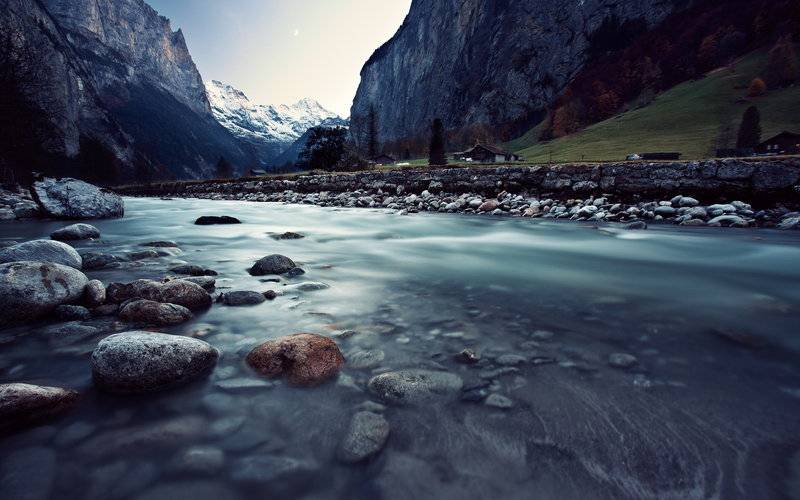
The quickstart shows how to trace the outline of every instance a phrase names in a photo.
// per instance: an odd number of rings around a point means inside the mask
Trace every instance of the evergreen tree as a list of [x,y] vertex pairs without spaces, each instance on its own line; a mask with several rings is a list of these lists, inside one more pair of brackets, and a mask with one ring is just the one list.
[[225,179],[233,177],[233,167],[227,159],[221,156],[216,165],[216,177],[221,179]]
[[332,128],[324,127],[316,127],[311,130],[305,146],[299,156],[300,163],[304,164],[308,169],[335,170],[345,155],[346,151],[346,146],[347,130],[342,127],[336,127]]
[[737,142],[737,148],[755,148],[761,141],[761,137],[760,114],[758,110],[755,106],[751,106],[745,111],[739,128]]
[[433,120],[431,131],[431,138],[429,150],[429,165],[437,166],[446,165],[447,163],[445,148],[444,127],[441,119],[437,118]]
[[370,160],[378,156],[380,148],[378,133],[377,115],[374,106],[370,106],[370,109],[368,117],[368,154]]

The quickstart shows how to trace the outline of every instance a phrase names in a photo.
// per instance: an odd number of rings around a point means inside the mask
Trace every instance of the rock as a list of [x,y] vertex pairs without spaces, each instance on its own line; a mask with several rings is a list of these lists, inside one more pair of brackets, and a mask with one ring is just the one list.
[[363,411],[354,415],[344,438],[338,449],[338,458],[342,461],[348,463],[358,463],[375,455],[381,451],[387,441],[390,431],[389,423],[384,417],[375,413]]
[[149,259],[154,259],[163,256],[158,252],[154,250],[144,250],[140,251],[131,252],[127,254],[127,258],[131,261],[137,261]]
[[377,368],[385,358],[385,353],[381,350],[358,350],[347,354],[347,360],[348,368],[360,370],[367,369]]
[[42,262],[59,264],[77,269],[82,269],[82,258],[75,249],[68,245],[59,241],[43,240],[33,240],[2,249],[0,249],[0,263],[27,261]]
[[0,498],[11,500],[46,500],[52,497],[53,484],[55,480],[57,463],[55,451],[46,447],[36,446],[13,450],[3,457],[2,465],[0,465]]
[[432,371],[419,369],[411,369],[384,373],[372,378],[368,384],[370,390],[386,403],[399,404],[422,404],[438,399],[451,399],[457,396],[463,385],[463,381],[458,375],[447,372]]
[[778,229],[785,230],[796,229],[800,228],[800,216],[795,217],[788,217],[783,219],[778,225]]
[[465,349],[460,352],[453,357],[457,362],[467,364],[474,364],[480,361],[480,355],[471,349]]
[[165,248],[178,248],[178,244],[172,241],[153,241],[145,243],[139,245],[144,247]]
[[196,265],[188,265],[182,265],[171,268],[169,271],[176,274],[198,277],[203,276],[217,276],[218,274],[216,271],[209,269]]
[[142,299],[179,305],[194,311],[206,309],[212,305],[212,299],[208,292],[199,285],[185,280],[178,279],[163,284],[152,280],[137,280],[128,284],[118,283],[111,283],[106,290],[108,301],[119,304],[134,299]]
[[134,426],[130,425],[96,434],[81,444],[76,451],[80,454],[95,458],[108,458],[124,456],[132,456],[157,450],[173,451],[182,444],[189,442],[196,442],[205,437],[208,430],[208,423],[204,418],[194,415],[185,415],[164,420],[150,421],[144,424]]
[[43,423],[59,416],[71,409],[78,399],[78,392],[54,387],[48,387],[18,383],[0,384],[0,434]]
[[223,294],[223,302],[229,306],[240,306],[257,305],[266,301],[266,298],[263,293],[252,291],[234,291]]
[[106,254],[90,252],[81,254],[83,261],[83,270],[96,270],[111,267],[118,267],[119,263],[125,259],[109,254]]
[[64,227],[51,233],[50,237],[54,240],[65,241],[92,239],[100,238],[100,231],[95,227],[91,225],[83,223],[79,223]]
[[66,321],[72,321],[87,320],[91,318],[91,313],[86,307],[75,305],[60,305],[55,308],[54,313],[59,320]]
[[608,361],[609,365],[615,368],[627,369],[632,367],[638,364],[638,359],[634,356],[629,354],[623,353],[614,353],[609,356]]
[[208,500],[212,499],[221,500],[238,500],[242,498],[238,493],[231,489],[222,482],[216,482],[208,480],[184,480],[184,481],[160,483],[147,490],[143,493],[135,497],[135,500]]
[[306,237],[301,234],[293,232],[287,232],[271,236],[277,240],[291,240],[302,239]]
[[15,213],[12,209],[6,208],[0,208],[0,221],[11,221],[16,219],[17,217]]
[[200,286],[207,291],[214,290],[216,283],[216,279],[212,277],[208,276],[198,276],[194,277],[183,277],[178,279],[192,283],[194,283]]
[[699,219],[690,219],[684,221],[680,223],[680,226],[692,227],[696,227],[705,226],[706,224],[705,220]]
[[514,404],[512,400],[502,395],[496,393],[492,393],[485,398],[484,405],[492,407],[502,409],[508,409],[513,408]]
[[659,215],[666,218],[671,217],[677,214],[677,210],[670,206],[660,206],[656,207],[654,211],[655,215]]
[[241,224],[241,221],[236,218],[228,216],[202,216],[195,221],[195,225],[220,225]]
[[142,323],[150,325],[165,326],[175,325],[183,323],[193,318],[191,311],[184,307],[176,304],[158,302],[147,300],[134,300],[123,305],[119,313],[119,317],[125,321],[135,323]]
[[278,296],[277,292],[276,292],[272,290],[269,290],[263,293],[263,294],[266,299],[271,301],[277,298]]
[[92,308],[100,306],[105,303],[106,297],[106,291],[102,282],[98,280],[90,280],[85,287],[84,292],[84,302],[88,307]]
[[699,205],[699,201],[697,199],[689,197],[680,197],[680,199],[678,202],[678,206],[681,207],[695,207]]
[[305,274],[305,272],[302,268],[296,267],[283,274],[288,278],[294,278]]
[[537,341],[549,341],[554,337],[554,333],[550,331],[544,330],[536,330],[531,334],[531,338]]
[[733,226],[742,227],[747,227],[748,223],[742,218],[736,215],[722,215],[712,219],[708,221],[708,225],[717,225],[725,227]]
[[237,482],[263,484],[272,482],[280,479],[287,481],[311,481],[317,476],[319,467],[315,462],[283,456],[265,455],[244,456],[233,462],[231,469],[231,479]]
[[57,264],[36,262],[14,262],[0,265],[0,325],[9,324],[21,321],[38,319],[50,313],[59,305],[76,303],[81,300],[88,280],[83,273],[73,268]]
[[285,374],[291,384],[301,386],[313,386],[318,385],[336,376],[345,360],[335,342],[328,338],[314,334],[301,333],[279,338],[265,342],[254,349],[247,355],[247,363],[260,374],[269,377],[278,377]]
[[304,292],[319,291],[328,289],[330,286],[324,283],[318,282],[306,282],[287,286],[284,289]]
[[46,178],[33,184],[31,193],[43,212],[52,217],[66,219],[91,219],[121,217],[124,215],[124,204],[121,197],[112,192],[76,179],[66,178],[58,180],[50,178]]
[[187,308],[193,311],[203,310],[211,307],[212,299],[209,293],[200,285],[183,279],[179,279],[159,285],[158,293],[159,301],[167,303],[176,304]]
[[172,462],[170,469],[178,473],[184,474],[213,475],[220,471],[224,467],[225,461],[225,455],[224,451],[218,448],[207,446],[193,446],[181,452]]
[[289,258],[282,255],[274,254],[265,257],[257,261],[253,267],[249,271],[252,276],[277,275],[283,274],[297,267],[295,263]]
[[35,202],[31,201],[21,201],[23,202],[16,203],[13,207],[13,213],[17,219],[22,219],[35,218],[40,216],[41,214],[39,207]]
[[96,386],[105,391],[123,394],[153,392],[172,388],[205,376],[214,368],[220,353],[207,343],[197,339],[157,333],[133,331],[109,336],[102,340],[92,354],[92,366],[93,380]]
[[485,201],[478,207],[478,211],[483,212],[491,212],[495,210],[499,207],[499,202],[495,199],[490,199]]
[[528,359],[524,356],[513,354],[504,354],[496,358],[496,363],[501,366],[515,366],[529,362]]
[[624,226],[624,229],[631,230],[646,230],[648,226],[645,222],[641,221],[635,221]]

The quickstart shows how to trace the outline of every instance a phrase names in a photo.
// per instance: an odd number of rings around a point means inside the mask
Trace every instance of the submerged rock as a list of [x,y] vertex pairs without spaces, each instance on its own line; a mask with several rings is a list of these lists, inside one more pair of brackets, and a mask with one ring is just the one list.
[[110,191],[76,179],[66,178],[57,180],[50,177],[34,183],[31,189],[31,193],[43,212],[52,217],[67,219],[90,219],[120,217],[124,216],[124,203],[120,196]]
[[351,421],[347,432],[339,448],[338,457],[341,461],[348,463],[357,463],[369,458],[382,450],[389,436],[390,428],[388,421],[382,416],[372,412],[362,411],[354,415]]
[[514,405],[513,401],[507,397],[496,393],[492,393],[485,398],[484,405],[492,407],[502,409],[511,409]]
[[268,341],[258,346],[247,355],[247,363],[260,374],[269,377],[279,377],[285,374],[291,384],[301,386],[313,386],[318,385],[336,376],[345,360],[336,343],[329,338],[314,334],[300,333]]
[[196,265],[188,265],[182,265],[171,268],[169,271],[176,274],[198,277],[201,276],[215,276],[219,274],[216,271],[209,269]]
[[40,386],[20,383],[13,383],[9,384],[0,384],[0,434],[6,432],[40,424],[61,415],[73,407],[78,398],[78,392],[60,388]]
[[59,305],[76,303],[81,300],[88,280],[83,273],[73,268],[57,264],[37,262],[14,262],[0,265],[0,325],[37,319],[50,313]]
[[56,317],[60,320],[64,321],[87,320],[91,318],[91,313],[86,307],[75,305],[60,305],[56,307],[54,312]]
[[81,254],[83,261],[83,270],[97,270],[112,267],[118,267],[120,262],[124,261],[124,259],[110,254],[97,253],[93,252],[88,252]]
[[452,373],[417,369],[408,369],[380,374],[369,381],[368,386],[370,390],[385,402],[396,404],[417,404],[429,402],[440,398],[445,399],[451,399],[457,396],[463,385],[462,379],[457,375]]
[[0,468],[0,498],[11,500],[46,500],[54,497],[52,493],[53,487],[56,477],[57,460],[55,451],[42,445],[13,450],[4,456]]
[[244,483],[268,483],[278,480],[312,480],[318,475],[319,465],[311,461],[283,456],[269,455],[255,455],[243,457],[233,462],[231,476],[234,481]]
[[82,269],[82,258],[76,250],[67,244],[58,241],[46,240],[35,240],[17,244],[0,250],[0,263],[27,261],[44,262],[64,265],[77,269]]
[[184,281],[197,284],[207,291],[210,291],[214,289],[216,285],[216,279],[210,276],[197,276],[195,277],[182,277],[177,279]]
[[65,241],[91,239],[100,238],[100,231],[95,227],[91,225],[83,223],[79,223],[64,227],[51,233],[50,237],[54,240]]
[[135,300],[127,303],[123,306],[119,313],[121,319],[128,322],[142,323],[161,326],[177,325],[192,319],[193,316],[190,310],[182,306],[169,303],[164,303],[147,300]]
[[110,283],[106,290],[108,301],[119,304],[132,299],[141,299],[180,305],[194,311],[209,308],[212,303],[212,298],[204,288],[197,284],[189,281],[179,279],[164,283],[148,280],[139,280],[129,283]]
[[237,224],[241,224],[240,220],[236,218],[228,216],[201,216],[195,221],[195,225],[222,225]]
[[297,267],[295,263],[289,258],[285,256],[277,254],[273,254],[265,257],[257,261],[249,271],[251,275],[255,276],[272,275],[278,275],[286,273]]
[[284,232],[286,233],[272,235],[272,238],[278,240],[291,240],[302,239],[306,237],[302,234],[293,232]]
[[179,247],[177,243],[172,241],[150,241],[152,242],[147,242],[140,245],[145,247],[164,248],[177,248]]
[[609,365],[616,368],[627,369],[632,367],[638,364],[638,360],[635,356],[625,353],[614,353],[609,356],[608,361]]
[[267,300],[263,293],[252,291],[234,291],[223,294],[223,299],[224,303],[229,306],[244,306],[261,304]]
[[219,352],[206,342],[192,338],[149,332],[132,331],[109,336],[102,340],[92,354],[92,365],[93,379],[96,386],[105,391],[117,393],[141,393],[158,391],[172,388],[200,378],[208,374],[216,364]]
[[480,355],[471,349],[465,349],[458,353],[454,357],[455,361],[465,364],[474,364],[480,361]]

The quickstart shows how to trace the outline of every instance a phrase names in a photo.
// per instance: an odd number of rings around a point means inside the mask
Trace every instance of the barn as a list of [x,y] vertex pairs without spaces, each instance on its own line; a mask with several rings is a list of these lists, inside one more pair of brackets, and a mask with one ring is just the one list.
[[478,144],[469,150],[453,154],[453,159],[457,161],[469,161],[485,163],[500,163],[516,161],[520,160],[520,156],[491,145]]
[[791,154],[800,154],[800,134],[785,131],[764,141],[756,149],[756,151],[761,154],[770,154],[774,155]]

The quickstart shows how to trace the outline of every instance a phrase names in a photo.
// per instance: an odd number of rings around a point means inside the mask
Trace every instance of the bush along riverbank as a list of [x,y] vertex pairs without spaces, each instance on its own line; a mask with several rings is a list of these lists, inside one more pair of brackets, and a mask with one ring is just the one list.
[[594,165],[567,165],[474,169],[460,168],[425,170],[407,170],[238,181],[213,181],[132,186],[118,191],[123,194],[138,196],[184,197],[218,200],[297,203],[339,207],[383,208],[409,213],[426,212],[482,214],[631,224],[631,228],[641,228],[648,222],[666,222],[687,226],[758,227],[793,229],[800,228],[800,159],[776,159],[759,161],[726,160],[720,161],[664,163],[629,163]]

